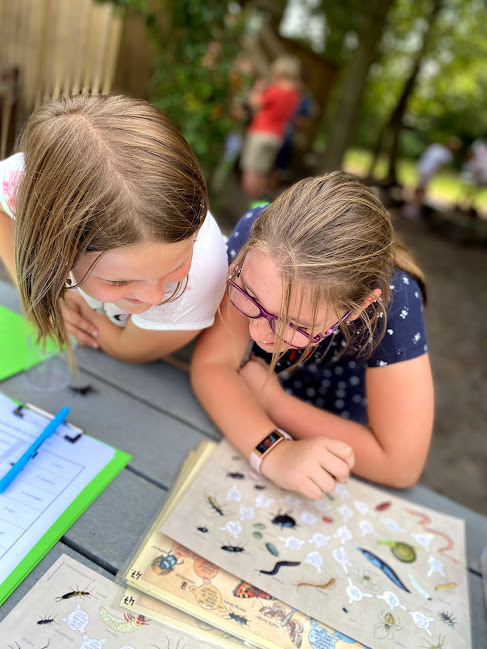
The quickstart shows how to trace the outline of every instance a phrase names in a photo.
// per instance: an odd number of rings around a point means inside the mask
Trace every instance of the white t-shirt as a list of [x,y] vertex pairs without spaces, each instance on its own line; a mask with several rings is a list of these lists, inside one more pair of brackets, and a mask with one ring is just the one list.
[[417,166],[419,173],[426,175],[434,175],[443,165],[452,161],[453,157],[452,151],[444,145],[437,143],[435,143],[428,146],[418,161]]
[[[94,310],[105,315],[118,326],[125,326],[130,317],[139,328],[154,330],[198,330],[212,325],[219,302],[223,294],[223,288],[227,271],[227,260],[225,240],[213,216],[209,212],[197,235],[186,289],[179,298],[166,304],[152,307],[146,312],[134,315],[125,312],[112,303],[103,303],[88,296],[81,289],[77,289],[79,293]],[[23,172],[23,154],[19,153],[0,162],[0,208],[15,219],[15,191]],[[172,295],[176,287],[176,282],[167,285],[166,299]]]

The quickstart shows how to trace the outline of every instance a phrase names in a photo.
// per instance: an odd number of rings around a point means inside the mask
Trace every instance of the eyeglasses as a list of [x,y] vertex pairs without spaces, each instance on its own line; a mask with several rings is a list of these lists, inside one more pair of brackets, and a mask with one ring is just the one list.
[[[240,276],[241,268],[236,267],[227,279],[226,284],[227,294],[233,306],[242,314],[249,318],[254,319],[262,317],[268,321],[272,331],[276,334],[276,323],[279,319],[279,317],[269,313],[251,296],[241,287],[235,283],[234,278]],[[283,336],[283,342],[294,348],[305,348],[309,343],[316,344],[336,331],[340,324],[351,315],[351,309],[339,320],[324,332],[312,336],[303,329],[292,323],[288,323]]]

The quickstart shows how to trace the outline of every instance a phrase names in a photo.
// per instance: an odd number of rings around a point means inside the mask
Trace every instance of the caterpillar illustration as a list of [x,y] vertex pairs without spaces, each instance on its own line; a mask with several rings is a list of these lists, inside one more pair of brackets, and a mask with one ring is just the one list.
[[329,581],[323,584],[315,584],[304,582],[298,583],[297,588],[306,586],[307,587],[311,587],[319,589],[325,589],[331,587],[335,582],[335,578],[331,578]]
[[148,625],[148,620],[144,615],[139,615],[136,617],[129,613],[124,614],[124,619],[117,618],[106,610],[104,607],[100,607],[99,612],[100,617],[106,626],[118,632],[127,633],[138,630],[143,625]]

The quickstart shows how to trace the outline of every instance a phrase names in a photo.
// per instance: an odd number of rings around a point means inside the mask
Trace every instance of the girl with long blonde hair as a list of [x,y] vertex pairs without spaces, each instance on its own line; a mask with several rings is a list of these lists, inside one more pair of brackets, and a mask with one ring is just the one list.
[[80,344],[99,348],[120,359],[135,363],[160,358],[191,341],[202,329],[212,325],[226,271],[225,244],[217,224],[209,212],[207,190],[193,151],[168,118],[147,102],[122,96],[76,96],[49,100],[33,113],[22,132],[18,154],[0,162],[0,255],[18,286],[26,314],[34,323],[41,338],[51,337],[61,345],[67,345],[72,334]]
[[[327,176],[300,181],[267,207],[250,211],[240,220],[228,242],[230,264],[226,295],[214,326],[201,335],[192,362],[192,384],[199,399],[222,432],[250,461],[252,466],[280,486],[316,499],[346,479],[351,471],[370,480],[400,488],[410,487],[418,480],[429,449],[433,418],[433,388],[422,314],[425,291],[424,276],[406,248],[395,237],[388,214],[378,199],[361,183],[338,171]],[[242,364],[249,343],[253,343],[251,359]]]

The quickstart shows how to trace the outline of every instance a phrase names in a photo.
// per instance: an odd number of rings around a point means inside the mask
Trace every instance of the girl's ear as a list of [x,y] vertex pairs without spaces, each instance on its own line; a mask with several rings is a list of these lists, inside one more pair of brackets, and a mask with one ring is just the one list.
[[378,300],[381,296],[381,289],[377,288],[372,291],[369,295],[363,302],[360,308],[352,314],[348,319],[348,321],[352,321],[358,318],[363,310],[367,309],[372,303]]

